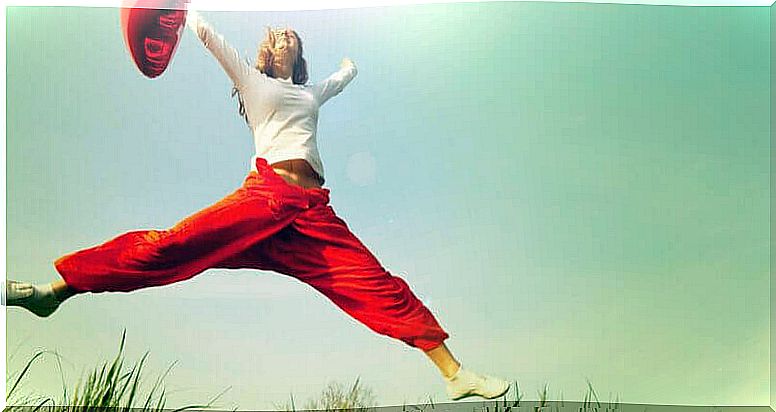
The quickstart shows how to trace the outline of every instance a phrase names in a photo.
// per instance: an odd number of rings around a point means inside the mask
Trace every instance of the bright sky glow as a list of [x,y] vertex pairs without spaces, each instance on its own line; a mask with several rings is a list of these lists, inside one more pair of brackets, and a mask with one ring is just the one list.
[[[280,2],[260,2],[237,0],[193,0],[192,5],[196,8],[202,10],[253,10],[257,11],[306,10],[347,8],[376,7],[394,5],[432,3],[474,2],[483,0],[387,0],[360,1],[346,0],[287,0]],[[698,6],[769,6],[774,3],[771,0],[629,0],[562,0],[564,2],[604,3],[624,4]],[[114,7],[121,6],[124,2],[116,0],[12,0],[3,2],[10,5],[70,6],[74,5],[96,7]],[[561,0],[544,0],[550,2],[557,2]]]

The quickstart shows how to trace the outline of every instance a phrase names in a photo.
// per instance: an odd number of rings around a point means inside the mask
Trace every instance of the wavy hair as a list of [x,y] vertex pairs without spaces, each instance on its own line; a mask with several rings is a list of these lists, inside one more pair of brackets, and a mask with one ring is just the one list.
[[[275,78],[274,69],[274,56],[273,52],[274,40],[271,29],[267,26],[267,34],[261,43],[259,48],[254,66],[258,71],[270,77]],[[301,38],[296,31],[292,31],[297,40],[298,51],[293,64],[292,75],[292,82],[295,84],[306,84],[309,78],[307,66],[307,63],[303,56],[303,43]],[[250,125],[245,109],[244,101],[238,89],[234,85],[231,95],[232,97],[237,96],[239,106],[238,108],[240,116],[245,119],[246,123]]]

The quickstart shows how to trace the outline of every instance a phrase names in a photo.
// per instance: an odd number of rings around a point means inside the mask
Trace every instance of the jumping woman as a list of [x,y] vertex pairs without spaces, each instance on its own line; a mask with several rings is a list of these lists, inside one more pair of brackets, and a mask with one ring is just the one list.
[[402,278],[390,274],[335,213],[329,202],[329,189],[323,187],[324,175],[316,140],[319,107],[340,93],[358,71],[351,59],[343,59],[339,70],[320,83],[309,85],[301,38],[291,28],[270,30],[260,45],[255,68],[243,62],[235,49],[196,12],[191,9],[185,22],[220,64],[233,83],[239,102],[239,110],[253,133],[255,148],[250,171],[239,188],[216,203],[182,220],[169,229],[130,231],[97,246],[74,252],[57,259],[54,265],[61,279],[40,286],[8,279],[5,286],[4,304],[23,307],[41,317],[48,317],[68,298],[84,292],[124,292],[183,281],[211,268],[244,269],[249,268],[276,272],[294,277],[310,285],[351,316],[376,332],[399,340],[424,352],[438,368],[445,380],[447,394],[453,401],[474,395],[490,399],[504,395],[509,389],[508,381],[463,369],[443,342],[449,336]]

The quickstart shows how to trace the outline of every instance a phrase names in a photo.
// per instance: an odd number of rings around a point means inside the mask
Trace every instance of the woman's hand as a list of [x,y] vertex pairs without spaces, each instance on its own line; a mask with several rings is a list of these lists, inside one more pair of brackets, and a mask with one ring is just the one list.
[[272,49],[274,49],[276,40],[274,33],[270,26],[266,26],[267,34],[263,43],[270,47]]
[[340,67],[342,69],[353,66],[355,66],[354,62],[350,59],[346,57],[344,58],[343,58],[341,62]]

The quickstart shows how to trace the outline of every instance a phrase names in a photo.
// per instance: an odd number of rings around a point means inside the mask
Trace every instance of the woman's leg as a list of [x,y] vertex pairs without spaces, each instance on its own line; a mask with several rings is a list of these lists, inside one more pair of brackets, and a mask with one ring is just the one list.
[[103,244],[64,256],[55,262],[55,267],[69,288],[76,292],[87,291],[94,292],[117,291],[126,292],[142,288],[165,285],[189,279],[223,260],[244,250],[277,232],[290,223],[306,206],[300,199],[287,196],[283,189],[275,189],[278,181],[285,185],[281,178],[270,179],[253,172],[245,180],[243,186],[214,204],[184,219],[171,228],[164,230],[142,230],[125,233]]
[[[313,200],[311,208],[299,214],[292,224],[276,235],[262,243],[262,248],[256,254],[264,264],[270,264],[269,269],[292,276],[308,284],[325,295],[337,306],[375,332],[395,338],[423,351],[438,368],[447,383],[447,391],[450,399],[459,399],[470,396],[480,396],[492,398],[504,395],[509,387],[509,382],[500,379],[474,373],[462,368],[444,343],[449,336],[442,328],[430,310],[418,299],[404,280],[386,271],[374,256],[349,229],[344,221],[337,217],[328,203],[328,189],[313,189],[307,191]],[[239,261],[247,262],[250,256],[242,256]]]
[[147,287],[164,285],[188,279],[203,271],[269,237],[293,221],[297,214],[308,207],[307,199],[297,191],[288,190],[288,186],[281,178],[260,165],[259,172],[252,172],[244,181],[243,186],[211,206],[188,217],[167,230],[142,230],[125,233],[100,245],[72,253],[56,260],[55,267],[63,280],[39,286],[9,281],[7,305],[22,306],[41,316],[48,316],[64,300],[80,292],[130,291]]
[[449,397],[453,400],[457,400],[472,396],[481,396],[490,399],[505,395],[508,391],[510,386],[509,382],[499,378],[495,378],[490,376],[477,374],[463,368],[461,364],[457,361],[444,343],[438,347],[424,352],[436,365],[447,382],[447,392]]
[[60,279],[50,283],[52,290],[55,296],[59,302],[63,302],[67,299],[73,296],[79,292],[74,289],[70,288],[64,280]]
[[404,279],[389,273],[350,231],[344,222],[335,215],[331,208],[324,204],[315,206],[299,215],[286,229],[266,241],[264,249],[264,261],[273,262],[272,270],[294,277],[316,289],[348,314],[375,332],[403,341],[407,345],[426,351],[439,347],[449,336],[426,306],[418,299]]
[[423,351],[437,367],[444,378],[451,378],[456,374],[461,364],[454,358],[452,354],[444,343],[432,349]]
[[83,293],[71,288],[64,280],[60,279],[52,282],[39,285],[35,285],[28,283],[11,280],[7,280],[3,285],[3,305],[23,307],[41,317],[48,317],[59,307],[62,302],[78,293]]
[[29,283],[7,279],[4,283],[0,284],[0,295],[2,295],[2,304],[9,306],[17,306],[25,308],[37,315],[41,317],[46,317],[50,315],[58,308],[61,302],[57,297],[53,289],[51,284],[34,285]]

